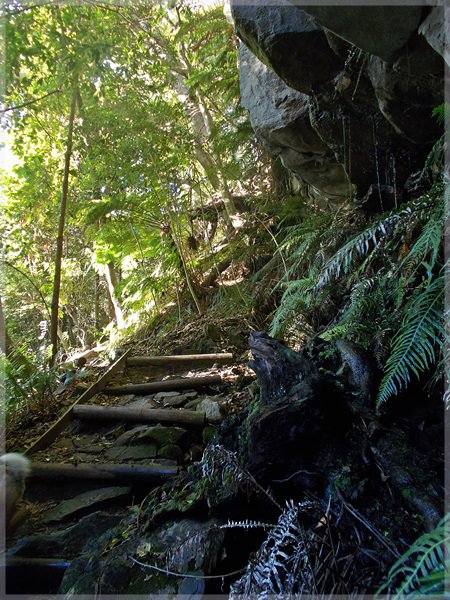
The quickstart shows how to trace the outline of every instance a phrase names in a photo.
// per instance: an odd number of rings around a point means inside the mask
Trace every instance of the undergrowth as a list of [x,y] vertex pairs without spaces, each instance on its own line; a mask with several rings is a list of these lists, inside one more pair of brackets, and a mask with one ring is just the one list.
[[280,305],[273,317],[270,334],[288,337],[291,331],[300,328],[310,339],[317,335],[327,341],[348,338],[373,351],[384,373],[377,399],[377,407],[408,385],[413,377],[419,377],[440,359],[442,352],[444,333],[443,305],[444,289],[444,271],[442,241],[448,197],[441,180],[437,180],[428,192],[396,209],[375,218],[367,225],[355,209],[343,209],[336,214],[326,213],[312,216],[288,230],[281,246],[289,270],[273,289],[283,289]]

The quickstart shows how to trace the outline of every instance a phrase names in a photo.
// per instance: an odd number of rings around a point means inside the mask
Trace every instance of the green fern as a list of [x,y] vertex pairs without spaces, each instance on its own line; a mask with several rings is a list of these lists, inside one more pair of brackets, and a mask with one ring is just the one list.
[[418,538],[414,544],[410,547],[390,569],[386,582],[378,590],[374,600],[380,599],[382,594],[389,593],[389,597],[395,600],[411,595],[445,594],[445,579],[449,573],[450,561],[446,556],[449,550],[450,538],[450,513],[447,513],[441,520],[433,531],[425,534]]
[[342,322],[332,327],[321,333],[319,337],[325,341],[333,342],[339,339],[346,338],[350,338],[356,335],[359,337],[367,333],[368,329],[367,327],[363,325],[353,321],[349,322],[343,323]]
[[404,308],[405,315],[402,324],[393,341],[391,354],[386,362],[385,375],[381,383],[377,400],[378,407],[390,397],[409,384],[413,372],[417,377],[435,362],[438,352],[442,348],[444,336],[443,304],[444,298],[444,277],[442,273],[418,295],[414,295]]
[[288,328],[297,320],[299,315],[305,314],[311,306],[314,300],[312,291],[315,281],[313,278],[305,278],[303,279],[295,280],[288,283],[281,299],[281,305],[277,310],[272,322],[269,334],[273,336],[283,335]]
[[[420,292],[424,276],[430,285],[439,266],[445,202],[442,181],[437,181],[428,192],[392,211],[373,220],[363,231],[355,231],[362,224],[356,212],[343,211],[335,216],[319,214],[291,228],[281,245],[288,267],[286,276],[275,285],[274,290],[286,286],[278,309],[273,316],[271,335],[283,334],[299,324],[305,333],[305,325],[314,332],[323,327],[323,322],[337,302],[345,302],[338,316],[321,334],[322,339],[333,341],[344,330],[366,347],[372,343],[379,329],[396,331],[402,318]],[[395,383],[388,395],[399,388]],[[411,239],[415,240],[411,248]]]
[[408,275],[408,281],[411,281],[421,266],[425,268],[429,277],[438,259],[440,247],[442,243],[442,236],[445,219],[445,209],[448,198],[448,190],[445,195],[442,182],[433,187],[433,193],[439,200],[431,214],[428,221],[424,226],[417,239],[411,248],[408,254],[402,261],[399,266],[398,271],[405,271]]
[[319,289],[327,284],[332,280],[338,278],[354,269],[356,263],[375,250],[379,249],[381,244],[392,238],[400,240],[403,233],[407,230],[412,230],[415,224],[425,217],[429,218],[430,207],[434,205],[436,197],[436,192],[430,192],[413,201],[397,210],[391,212],[387,215],[373,221],[370,226],[349,240],[327,261],[316,286]]

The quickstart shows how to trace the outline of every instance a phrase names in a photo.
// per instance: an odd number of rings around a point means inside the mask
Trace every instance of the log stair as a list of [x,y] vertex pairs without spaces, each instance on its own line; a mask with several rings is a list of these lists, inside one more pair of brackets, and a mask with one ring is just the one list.
[[[217,395],[232,381],[233,355],[229,353],[163,356],[132,356],[127,350],[90,386],[86,389],[46,431],[26,449],[25,454],[31,459],[32,469],[28,479],[24,502],[34,508],[35,519],[27,517],[15,533],[14,538],[46,531],[55,514],[59,514],[58,528],[65,527],[89,513],[104,509],[106,499],[107,509],[116,510],[118,503],[140,502],[154,487],[175,477],[195,459],[192,448],[196,449],[195,460],[199,460],[204,446],[202,435],[205,427],[211,425],[208,415],[195,406],[196,401],[201,401],[203,396]],[[21,569],[63,571],[70,562],[63,558],[57,560],[39,555],[23,556],[11,555],[0,564],[0,569],[11,573],[10,582],[19,580],[19,589],[14,582],[8,587],[8,575],[6,579],[6,590],[10,593],[20,593]],[[120,445],[118,436],[148,435],[149,429],[181,436],[178,444],[181,456],[161,459],[159,443],[154,441],[155,453],[152,457],[135,455],[136,446],[132,443]],[[186,398],[187,408],[177,403],[178,397]],[[81,497],[85,503],[79,511]],[[35,590],[39,594],[50,590]],[[76,507],[71,514],[73,501]],[[146,440],[147,448],[153,446]],[[8,547],[13,543],[9,537]]]
[[[196,396],[200,399],[205,390],[216,392],[228,384],[219,373],[208,374],[208,367],[232,363],[233,355],[229,353],[163,356],[129,356],[129,351],[124,353],[108,368],[104,374],[73,402],[60,418],[49,427],[24,453],[32,460],[32,469],[27,487],[51,483],[51,488],[58,496],[58,486],[64,489],[69,481],[79,486],[106,485],[134,484],[149,487],[160,484],[175,476],[188,465],[184,459],[170,460],[129,458],[126,444],[121,457],[120,447],[110,462],[104,458],[114,441],[105,441],[105,431],[118,426],[126,430],[138,426],[173,428],[177,431],[186,432],[202,445],[202,430],[210,423],[205,412],[192,409],[145,405],[145,397],[153,398],[157,393],[169,395],[182,390],[189,396]],[[80,450],[79,440],[86,428],[94,446],[99,439],[105,444],[98,453],[90,452],[89,442]],[[142,403],[121,404],[121,398],[131,398],[143,394]],[[63,451],[63,457],[68,461],[54,460],[60,446]],[[124,378],[132,379],[130,383],[123,383]],[[195,374],[201,368],[201,376]],[[119,405],[111,404],[115,399]]]

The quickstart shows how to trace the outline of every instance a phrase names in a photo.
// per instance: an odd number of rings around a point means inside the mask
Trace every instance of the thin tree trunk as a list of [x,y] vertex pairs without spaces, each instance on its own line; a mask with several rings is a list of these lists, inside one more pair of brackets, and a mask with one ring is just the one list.
[[61,280],[61,268],[63,252],[64,233],[66,216],[68,199],[70,163],[71,162],[73,143],[73,133],[78,93],[76,77],[74,79],[69,119],[66,147],[63,179],[57,240],[55,262],[55,271],[51,310],[50,339],[52,350],[50,365],[54,364],[58,348],[58,325],[59,303]]
[[113,309],[118,328],[121,329],[124,327],[125,323],[122,310],[120,304],[119,300],[115,292],[115,287],[117,286],[118,282],[117,276],[114,267],[113,263],[109,263],[105,268],[105,277],[107,282],[109,295]]
[[6,321],[4,315],[1,296],[0,299],[0,349],[7,357],[10,352],[11,348],[11,341],[8,334],[6,327]]
[[181,245],[178,241],[177,237],[174,233],[173,229],[171,225],[168,225],[168,230],[172,240],[174,249],[176,253],[180,266],[184,274],[185,280],[192,298],[198,311],[199,315],[203,315],[204,311],[199,299],[195,291],[194,287],[189,271],[187,267],[185,258],[182,250]]
[[[224,208],[223,216],[230,234],[236,228],[238,223],[234,201],[227,182],[222,162],[219,156],[207,150],[205,142],[209,140],[212,134],[213,120],[201,97],[186,84],[185,77],[179,73],[175,73],[178,85],[179,97],[190,120],[194,136],[194,152],[198,161],[203,168],[209,181],[216,192],[220,194]],[[178,59],[180,66],[188,75],[191,71],[191,66],[185,56],[182,60]]]
[[97,333],[100,329],[100,278],[98,273],[96,271],[95,276],[95,280],[94,285],[95,287],[94,292],[95,296],[94,301],[94,308],[95,330]]

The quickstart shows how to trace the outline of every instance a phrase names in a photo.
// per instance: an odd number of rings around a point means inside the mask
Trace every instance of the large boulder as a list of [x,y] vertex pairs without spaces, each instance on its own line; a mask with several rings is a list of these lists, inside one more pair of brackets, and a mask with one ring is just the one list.
[[262,62],[273,69],[289,85],[305,93],[310,93],[314,86],[335,76],[342,67],[342,62],[331,49],[322,29],[311,16],[282,0],[275,6],[244,5],[238,0],[231,3],[232,13],[238,35],[246,45]]
[[373,86],[377,99],[380,111],[399,135],[416,144],[431,144],[439,135],[440,128],[432,116],[432,109],[444,102],[444,91],[442,83],[444,75],[443,62],[440,56],[427,44],[423,38],[416,36],[408,46],[408,52],[404,53],[396,60],[394,64],[390,64],[375,56],[369,57],[367,71]]
[[[73,562],[64,575],[59,591],[67,600],[79,595],[87,595],[91,597],[100,588],[103,595],[149,598],[157,597],[166,598],[172,597],[197,598],[204,593],[205,583],[205,576],[211,573],[219,559],[224,537],[223,531],[218,530],[218,520],[198,521],[191,519],[183,519],[176,521],[167,521],[150,533],[142,533],[141,538],[137,535],[123,535],[130,530],[131,518],[104,533],[99,539],[91,538],[85,547],[82,555]],[[144,568],[133,562],[133,558],[151,565],[157,564],[159,569]],[[188,573],[186,577],[172,575]],[[121,539],[119,544],[113,542]],[[194,573],[199,577],[192,577]]]
[[445,18],[445,8],[442,6],[435,6],[425,20],[423,21],[418,30],[419,34],[423,35],[432,48],[443,57],[449,67],[450,65],[450,50],[449,46],[450,42],[450,25],[449,20]]
[[306,12],[313,17],[320,26],[324,27],[361,49],[386,61],[392,61],[416,31],[423,17],[423,9],[419,6],[389,6],[306,6],[299,0],[290,0],[290,4],[300,6],[299,12]]
[[[422,169],[425,159],[443,129],[432,116],[432,109],[443,103],[444,62],[439,53],[445,52],[437,23],[440,14],[423,7],[318,6],[297,8],[293,3],[274,6],[247,6],[243,0],[233,0],[232,5],[237,33],[249,49],[241,49],[241,96],[243,106],[249,110],[251,123],[260,141],[273,156],[279,156],[284,166],[300,180],[305,198],[341,202],[351,198],[363,205],[370,190],[390,189],[389,194],[378,193],[377,207],[371,202],[371,212],[391,209],[410,197],[406,183],[412,174]],[[428,14],[419,32],[417,28]]]
[[244,46],[240,45],[241,103],[249,111],[251,123],[259,139],[272,154],[280,157],[284,165],[302,180],[320,191],[323,195],[332,198],[344,198],[348,191],[348,182],[343,167],[336,160],[333,154],[311,125],[310,118],[310,96],[288,87],[282,79],[265,65]]

